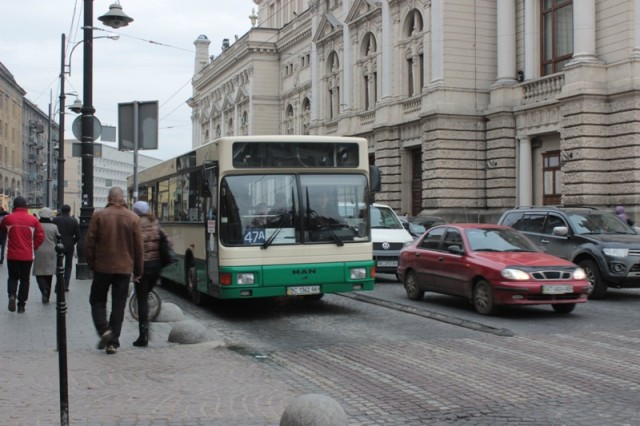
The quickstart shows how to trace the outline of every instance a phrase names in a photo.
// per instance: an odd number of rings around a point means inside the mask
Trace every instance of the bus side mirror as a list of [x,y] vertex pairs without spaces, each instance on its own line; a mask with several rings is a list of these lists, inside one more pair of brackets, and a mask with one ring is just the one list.
[[373,193],[380,192],[381,190],[381,178],[380,171],[378,167],[374,165],[370,165],[369,167],[370,183],[370,191]]

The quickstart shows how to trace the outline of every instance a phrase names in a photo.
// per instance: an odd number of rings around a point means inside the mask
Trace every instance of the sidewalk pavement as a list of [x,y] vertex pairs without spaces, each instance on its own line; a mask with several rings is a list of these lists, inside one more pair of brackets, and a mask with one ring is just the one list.
[[[96,349],[98,338],[91,319],[89,300],[91,281],[72,278],[66,297],[67,307],[66,321],[69,424],[112,425],[155,424],[172,425],[277,425],[288,402],[297,395],[291,387],[258,362],[213,344],[179,345],[168,343],[167,338],[172,325],[164,323],[153,323],[149,348],[137,348],[132,345],[138,334],[137,322],[126,312],[120,340],[121,347],[115,356]],[[45,306],[33,276],[25,314],[7,311],[8,297],[6,292],[7,272],[6,265],[0,265],[0,327],[2,383],[0,390],[0,425],[47,425],[60,424],[60,381],[59,354],[57,350],[57,315],[55,294],[50,303]]]

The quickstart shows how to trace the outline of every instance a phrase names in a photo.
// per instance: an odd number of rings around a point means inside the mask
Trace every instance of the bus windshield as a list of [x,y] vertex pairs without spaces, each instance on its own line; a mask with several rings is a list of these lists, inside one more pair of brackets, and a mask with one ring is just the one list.
[[[330,242],[339,245],[351,242],[369,241],[369,217],[366,209],[368,185],[366,176],[358,174],[252,174],[250,175],[230,175],[223,178],[220,185],[220,242],[225,245],[234,246],[261,245],[264,249],[272,245],[325,243]],[[337,206],[348,205],[364,206],[361,210],[341,211]]]

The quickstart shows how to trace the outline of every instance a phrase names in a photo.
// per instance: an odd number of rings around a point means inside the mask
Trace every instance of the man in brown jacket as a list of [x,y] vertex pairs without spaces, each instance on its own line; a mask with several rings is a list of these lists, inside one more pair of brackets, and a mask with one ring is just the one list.
[[[93,280],[90,293],[91,312],[95,328],[100,337],[97,349],[106,349],[107,354],[115,354],[119,345],[119,338],[122,327],[131,274],[133,273],[136,280],[140,280],[143,270],[143,242],[139,217],[126,207],[122,188],[112,187],[109,192],[107,207],[93,214],[89,225],[86,243],[86,254],[88,266],[93,272]],[[110,318],[107,323],[106,305],[110,285],[112,288],[112,302]]]

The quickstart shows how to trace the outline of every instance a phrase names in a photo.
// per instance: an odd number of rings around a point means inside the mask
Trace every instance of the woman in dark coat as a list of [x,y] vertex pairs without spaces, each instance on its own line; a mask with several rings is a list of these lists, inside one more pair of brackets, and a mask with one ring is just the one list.
[[133,206],[133,211],[140,216],[140,222],[142,233],[144,252],[144,267],[142,276],[140,280],[135,282],[135,287],[137,296],[138,306],[139,336],[133,345],[139,347],[147,347],[149,338],[148,305],[148,295],[155,285],[160,276],[161,266],[159,250],[160,234],[162,232],[159,224],[150,208],[148,203],[144,201],[137,201]]

